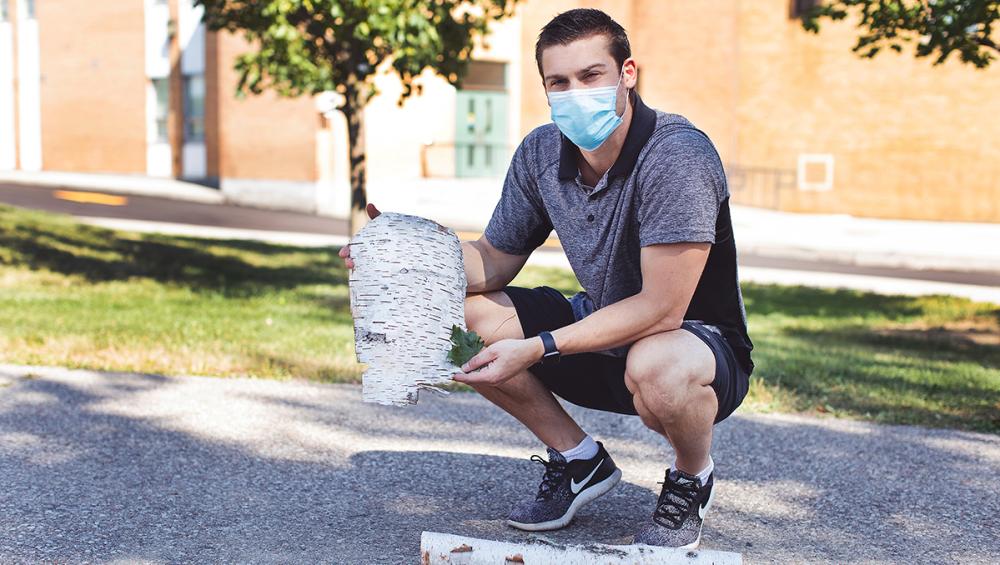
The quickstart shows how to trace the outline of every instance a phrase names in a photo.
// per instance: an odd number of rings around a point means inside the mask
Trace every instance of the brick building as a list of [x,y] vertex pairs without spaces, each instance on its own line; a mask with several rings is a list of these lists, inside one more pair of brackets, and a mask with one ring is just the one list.
[[[512,147],[532,128],[548,121],[548,110],[533,59],[533,43],[541,26],[556,13],[581,5],[603,8],[627,28],[640,70],[640,92],[648,105],[685,115],[710,135],[725,160],[735,201],[793,211],[846,213],[862,216],[1000,222],[1000,142],[1000,64],[981,71],[954,61],[936,67],[907,53],[887,53],[869,61],[850,53],[857,33],[851,22],[827,23],[819,36],[803,32],[790,0],[526,0],[515,18],[496,25],[487,45],[476,50],[470,76],[460,91],[439,78],[426,75],[423,95],[396,106],[400,85],[389,75],[377,79],[381,92],[366,110],[369,177],[372,184],[410,182],[415,190],[438,183],[461,182],[494,198]],[[205,31],[191,0],[123,0],[109,3],[74,0],[0,0],[0,170],[52,171],[127,174],[185,178],[217,186],[234,200],[340,215],[347,212],[346,137],[342,117],[325,111],[322,98],[279,99],[275,94],[235,99],[234,57],[248,46],[237,36]]]

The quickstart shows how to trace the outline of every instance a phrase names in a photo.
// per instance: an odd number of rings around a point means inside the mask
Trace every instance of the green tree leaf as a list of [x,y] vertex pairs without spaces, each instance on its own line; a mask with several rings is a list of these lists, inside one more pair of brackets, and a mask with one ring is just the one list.
[[448,359],[455,365],[460,367],[485,347],[485,345],[481,337],[475,331],[464,331],[458,325],[453,325],[452,330],[451,339],[453,346],[448,355]]
[[861,32],[853,51],[864,57],[874,57],[885,46],[897,52],[903,51],[904,44],[912,44],[917,57],[933,57],[935,65],[943,63],[952,53],[956,53],[964,63],[985,69],[1000,53],[1000,44],[994,34],[994,26],[1000,22],[1000,0],[846,0],[806,1],[800,0],[796,4],[802,6],[802,24],[807,31],[819,33],[821,19],[842,20],[850,14],[856,14]]

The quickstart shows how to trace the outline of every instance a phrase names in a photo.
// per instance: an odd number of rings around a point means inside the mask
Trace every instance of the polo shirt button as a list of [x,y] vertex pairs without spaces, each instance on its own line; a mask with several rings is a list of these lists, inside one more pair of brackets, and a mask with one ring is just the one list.
[[589,221],[593,221],[594,220],[594,216],[593,214],[589,214],[587,217],[588,222]]

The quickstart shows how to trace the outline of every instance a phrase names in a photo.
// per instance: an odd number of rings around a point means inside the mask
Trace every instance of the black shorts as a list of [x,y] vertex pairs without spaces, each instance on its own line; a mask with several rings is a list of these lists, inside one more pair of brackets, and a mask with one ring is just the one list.
[[[583,407],[624,414],[637,415],[632,399],[632,394],[625,385],[624,377],[626,358],[590,352],[562,356],[559,362],[553,365],[544,365],[539,362],[529,368],[530,372],[539,378],[548,389],[565,400]],[[699,321],[685,320],[680,328],[692,333],[708,345],[714,355],[716,363],[715,377],[711,385],[718,399],[717,423],[729,416],[742,402],[748,390],[749,377],[736,360],[732,349],[723,336]],[[542,331],[551,331],[576,322],[570,303],[559,291],[547,286],[528,288],[508,286],[502,289],[513,302],[525,337],[535,337]]]

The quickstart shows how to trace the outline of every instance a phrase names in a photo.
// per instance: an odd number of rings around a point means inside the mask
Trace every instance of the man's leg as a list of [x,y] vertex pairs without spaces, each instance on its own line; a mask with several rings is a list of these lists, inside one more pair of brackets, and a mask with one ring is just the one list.
[[[530,430],[546,445],[560,451],[565,451],[577,446],[586,435],[538,378],[526,370],[498,386],[472,385],[480,394],[516,418]],[[503,339],[523,339],[524,335],[513,304],[508,296],[501,291],[468,296],[465,301],[466,322],[469,329],[477,332],[487,345]]]
[[715,377],[715,358],[710,348],[696,336],[685,330],[678,329],[645,337],[632,345],[628,354],[625,377],[626,386],[633,394],[633,401],[642,421],[651,429],[665,436],[676,451],[676,468],[688,474],[697,474],[708,465],[714,420],[718,406],[716,395],[711,385]]
[[716,377],[716,357],[711,348],[698,337],[683,329],[647,336],[631,346],[626,362],[625,384],[633,394],[633,404],[645,424],[667,438],[675,450],[677,460],[665,475],[652,520],[636,534],[634,542],[690,549],[698,548],[704,517],[712,503],[714,480],[709,457],[714,421],[718,408],[718,399],[711,385]]
[[[508,516],[507,523],[516,528],[532,531],[557,529],[568,525],[580,507],[610,491],[620,480],[621,472],[603,446],[587,436],[562,407],[551,392],[538,377],[526,370],[497,387],[477,385],[475,390],[509,413],[531,430],[548,448],[548,461],[532,457],[545,465],[545,472],[536,495],[515,505]],[[523,339],[522,323],[510,298],[504,291],[468,297],[466,301],[466,324],[482,336],[487,344],[510,338]],[[545,315],[544,301],[527,306],[533,314]]]

